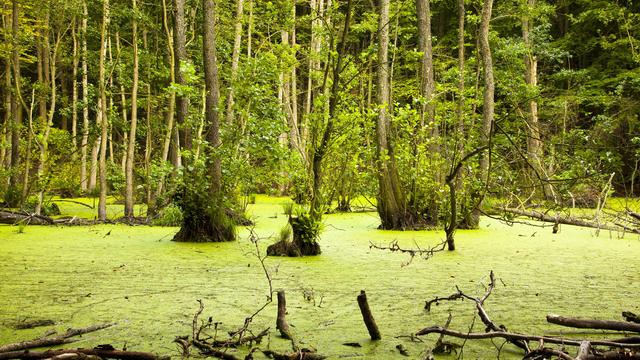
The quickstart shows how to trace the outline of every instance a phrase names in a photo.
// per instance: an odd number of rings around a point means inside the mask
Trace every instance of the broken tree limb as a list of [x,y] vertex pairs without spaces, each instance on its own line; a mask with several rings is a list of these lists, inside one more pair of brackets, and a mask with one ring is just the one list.
[[548,314],[546,318],[549,323],[569,327],[575,328],[596,329],[603,330],[626,331],[640,333],[640,324],[630,322],[616,321],[570,318],[552,314]]
[[277,313],[276,328],[280,331],[281,337],[285,339],[292,340],[292,337],[290,331],[289,326],[286,319],[286,299],[284,290],[279,290],[277,293],[277,297],[278,307]]
[[[483,333],[476,333],[462,332],[448,329],[438,326],[433,326],[422,329],[414,335],[420,336],[435,333],[465,339],[476,340],[481,339],[502,338],[508,340],[533,341],[573,346],[579,347],[583,340],[572,340],[561,338],[523,334],[500,331],[491,331]],[[607,346],[615,348],[629,348],[640,349],[640,344],[632,344],[602,340],[592,340],[590,342],[592,346]]]
[[633,229],[626,227],[614,226],[592,222],[577,218],[560,216],[552,216],[542,212],[509,208],[501,208],[500,211],[510,213],[515,215],[528,217],[537,220],[545,222],[555,223],[585,227],[607,230],[631,232],[640,234],[640,229]]
[[[73,349],[51,350],[43,352],[19,351],[13,351],[0,353],[0,360],[19,359],[42,359],[57,358],[61,359],[67,357],[61,355],[68,354],[80,354],[90,356],[96,356],[105,359],[134,360],[163,360],[168,358],[151,353],[114,350],[106,349],[97,349]],[[80,358],[81,356],[75,357]]]
[[361,290],[360,294],[357,297],[357,301],[365,324],[372,340],[381,340],[381,335],[379,331],[378,327],[372,314],[368,303],[366,294],[364,290]]
[[15,343],[3,345],[0,346],[0,353],[11,352],[21,350],[52,346],[65,344],[78,341],[70,338],[77,336],[104,329],[113,326],[113,324],[97,324],[89,327],[77,329],[68,329],[65,333],[58,335],[54,334],[40,337],[36,339]]

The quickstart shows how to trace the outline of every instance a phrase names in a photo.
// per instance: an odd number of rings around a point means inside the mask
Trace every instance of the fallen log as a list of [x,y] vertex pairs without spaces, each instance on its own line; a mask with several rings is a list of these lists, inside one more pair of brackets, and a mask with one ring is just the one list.
[[[433,333],[442,334],[462,339],[477,340],[483,339],[502,338],[511,341],[533,341],[571,346],[580,347],[583,340],[573,340],[562,338],[514,333],[499,331],[491,331],[483,333],[478,333],[462,332],[448,329],[438,326],[431,326],[418,331],[415,335],[419,336],[426,335]],[[608,346],[614,348],[625,348],[640,349],[640,343],[634,344],[603,340],[590,340],[591,346]]]
[[150,353],[142,352],[124,351],[112,349],[105,349],[95,348],[93,349],[71,349],[51,350],[43,352],[19,351],[13,351],[0,353],[0,360],[19,359],[42,359],[57,358],[62,359],[67,357],[61,355],[70,354],[94,356],[102,358],[125,360],[164,360],[169,358]]
[[50,225],[54,223],[53,219],[49,217],[41,215],[32,214],[25,212],[17,212],[5,210],[0,210],[0,223],[5,224],[10,224],[12,225],[20,223],[24,223],[30,225]]
[[510,213],[515,215],[528,217],[537,220],[557,224],[561,224],[592,228],[615,231],[622,231],[640,234],[640,229],[634,229],[626,227],[617,226],[613,226],[605,224],[600,224],[577,218],[560,216],[552,216],[542,212],[509,208],[501,208],[500,211]]
[[77,329],[68,329],[65,333],[58,335],[52,334],[54,335],[49,334],[35,339],[0,346],[0,353],[6,353],[21,350],[60,345],[78,341],[70,338],[77,336],[104,329],[113,326],[113,324],[98,324],[89,327]]
[[603,330],[626,331],[640,333],[640,324],[630,322],[602,320],[584,319],[570,318],[559,316],[560,315],[549,314],[546,318],[549,323],[569,327],[575,328],[594,329]]

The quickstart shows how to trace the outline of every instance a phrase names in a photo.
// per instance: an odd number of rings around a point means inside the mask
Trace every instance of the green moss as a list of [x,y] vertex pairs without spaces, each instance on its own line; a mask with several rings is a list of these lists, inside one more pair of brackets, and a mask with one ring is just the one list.
[[[379,231],[376,213],[355,213],[324,216],[325,229],[321,236],[323,255],[309,258],[268,258],[266,266],[279,268],[273,275],[274,288],[287,290],[288,320],[304,347],[314,347],[324,354],[336,356],[359,353],[362,359],[397,359],[395,345],[402,343],[414,357],[435,342],[436,336],[428,336],[425,343],[412,343],[394,336],[411,334],[426,326],[444,323],[450,310],[454,315],[451,328],[466,331],[472,320],[475,309],[467,302],[442,304],[428,313],[423,311],[424,300],[454,292],[456,284],[470,293],[483,293],[482,283],[492,269],[502,281],[485,304],[493,319],[514,331],[530,333],[549,333],[567,330],[544,322],[547,313],[619,320],[621,310],[640,312],[636,291],[640,286],[640,238],[636,235],[618,236],[602,230],[597,238],[593,230],[562,226],[560,234],[552,235],[550,227],[508,226],[483,217],[480,230],[457,232],[457,251],[441,253],[427,262],[416,258],[410,266],[400,266],[408,260],[407,256],[370,249],[369,241],[385,245],[394,239],[405,246],[437,244],[445,235],[438,231]],[[239,242],[198,244],[170,242],[178,228],[134,227],[122,225],[104,225],[89,227],[49,227],[29,226],[25,234],[17,234],[13,226],[0,226],[0,342],[5,343],[42,335],[43,329],[15,330],[9,326],[21,317],[57,320],[59,329],[102,322],[117,322],[118,326],[84,337],[72,347],[83,347],[106,343],[134,350],[153,351],[178,356],[172,341],[176,335],[190,335],[190,324],[200,298],[206,303],[205,316],[221,321],[223,330],[237,329],[264,301],[268,288],[245,229],[239,230]],[[248,209],[256,222],[256,233],[262,238],[276,236],[288,220],[281,213],[284,199],[258,196],[257,203]],[[362,288],[367,291],[369,302],[383,336],[380,343],[370,343],[356,303],[356,296]],[[490,341],[466,343],[465,358],[494,358],[496,353]],[[255,320],[254,329],[273,328],[277,306],[271,303]],[[290,344],[272,334],[269,346],[281,350],[289,349]],[[506,345],[501,358],[521,358]],[[343,342],[358,342],[364,346],[356,349],[342,346]],[[271,241],[263,240],[260,244],[263,251]],[[484,330],[476,319],[476,331]]]

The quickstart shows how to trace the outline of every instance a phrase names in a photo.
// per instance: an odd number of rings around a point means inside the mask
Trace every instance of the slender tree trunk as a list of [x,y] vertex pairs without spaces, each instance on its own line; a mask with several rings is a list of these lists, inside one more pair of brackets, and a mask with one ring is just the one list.
[[[12,0],[12,31],[13,49],[12,54],[14,89],[14,96],[12,96],[11,111],[13,118],[13,123],[11,127],[11,162],[12,170],[10,178],[10,188],[17,188],[19,181],[19,167],[20,161],[19,152],[20,130],[22,123],[22,108],[20,104],[21,91],[20,86],[21,79],[20,68],[20,61],[18,44],[19,30],[19,9],[17,0]],[[13,206],[18,204],[9,204]]]
[[435,105],[434,101],[435,85],[433,63],[433,57],[432,42],[430,0],[416,0],[416,6],[418,17],[419,49],[423,54],[421,65],[421,75],[420,79],[421,89],[421,93],[424,102],[421,108],[420,117],[420,124],[423,130],[425,125],[431,127],[431,136],[438,136],[438,127],[435,123]]
[[88,188],[87,167],[88,139],[89,141],[89,122],[88,71],[88,58],[87,41],[88,19],[88,12],[86,0],[83,3],[82,36],[82,97],[83,101],[82,105],[83,121],[82,126],[81,153],[80,184],[80,188],[82,192],[86,192]]
[[99,171],[100,191],[99,198],[98,219],[102,221],[106,220],[107,175],[106,162],[108,131],[108,124],[109,126],[106,92],[106,85],[105,62],[107,48],[107,39],[110,20],[110,15],[109,0],[104,0],[103,7],[103,19],[101,29],[101,40],[99,62],[99,91],[101,110],[100,124],[101,124]]
[[[2,138],[0,142],[2,145],[0,148],[0,165],[8,169],[11,169],[10,156],[8,156],[7,147],[11,141],[10,132],[13,113],[11,113],[12,97],[11,90],[12,92],[11,73],[11,58],[5,58],[4,81],[4,108],[5,110],[3,120],[2,135],[1,133]],[[5,28],[6,34],[10,34],[9,21],[5,18]],[[6,191],[5,186],[8,185],[8,181],[0,185],[0,188],[3,192]]]
[[[95,190],[97,185],[98,169],[99,165],[98,163],[100,148],[102,142],[100,136],[98,136],[93,143],[91,153],[90,172],[88,180],[88,189],[92,194]],[[98,98],[98,109],[96,118],[98,125],[102,116],[101,114],[102,110],[100,109],[102,100]]]
[[41,181],[47,177],[49,156],[49,138],[53,122],[57,104],[57,87],[56,85],[58,54],[61,43],[64,37],[64,31],[60,29],[56,34],[53,49],[50,49],[48,35],[47,31],[47,38],[45,42],[47,51],[44,56],[49,59],[50,88],[51,98],[49,111],[44,126],[44,133],[41,139],[41,151],[40,160],[38,168],[38,177],[40,184],[38,202],[35,211],[36,214],[40,215],[44,199],[44,194],[48,185],[46,181]]
[[377,206],[383,229],[401,229],[413,225],[413,216],[407,211],[404,194],[399,184],[399,178],[395,163],[391,140],[391,119],[389,114],[391,105],[390,93],[388,53],[389,39],[389,0],[380,0],[378,34],[379,41],[378,48],[378,63],[377,96],[379,109],[376,126],[377,146],[376,150],[378,171],[379,189],[378,204]]
[[[527,123],[527,157],[533,172],[533,178],[542,182],[541,188],[543,196],[547,199],[553,199],[554,193],[552,188],[548,181],[545,170],[542,164],[543,151],[538,114],[538,104],[535,98],[529,100],[528,104]],[[525,66],[525,81],[527,86],[534,89],[538,87],[537,64],[537,58],[534,53],[533,49],[534,45],[531,36],[533,29],[533,18],[530,14],[536,5],[536,0],[527,0],[527,5],[529,9],[523,18],[522,27],[523,40],[527,51],[524,58]]]
[[326,125],[321,134],[322,136],[319,144],[317,148],[313,149],[311,160],[312,180],[312,196],[310,210],[310,214],[311,218],[317,221],[321,220],[323,213],[324,200],[321,192],[323,180],[322,163],[327,153],[329,144],[333,135],[334,124],[339,97],[340,81],[344,58],[347,47],[347,36],[350,30],[351,12],[351,0],[348,0],[343,31],[341,35],[340,43],[338,46],[337,56],[333,68],[333,81],[329,96],[329,111]]
[[73,44],[72,67],[72,121],[71,128],[73,147],[72,159],[77,161],[78,153],[77,154],[78,147],[78,135],[77,131],[78,121],[78,77],[79,55],[78,47],[77,28],[77,18],[74,17],[72,27],[72,40]]
[[[185,0],[174,0],[174,33],[175,69],[176,83],[182,86],[187,86],[186,81],[183,73],[181,69],[182,64],[188,61],[186,49],[186,27],[184,9],[185,11]],[[182,134],[180,137],[180,145],[189,151],[192,147],[190,126],[187,123],[189,107],[189,98],[181,94],[176,96],[177,114],[177,122],[182,128]]]
[[235,85],[239,64],[240,51],[242,35],[243,12],[244,0],[236,0],[236,8],[234,30],[234,43],[232,55],[231,72],[231,81],[227,98],[226,111],[226,123],[230,125],[233,121],[234,113],[234,94],[236,83]]
[[[122,51],[119,31],[115,31],[116,55],[116,59],[118,59],[119,64],[118,69],[118,73],[120,92],[120,101],[121,105],[120,109],[122,117],[123,124],[127,124],[129,121],[129,117],[126,104],[126,92],[124,84],[123,65],[122,60]],[[123,150],[120,164],[122,172],[126,177],[126,164],[128,144],[128,135],[126,132],[123,134],[124,140],[119,142]],[[110,147],[113,149],[113,141],[110,140]],[[113,131],[110,131],[110,139],[113,135]],[[110,84],[114,80],[110,77]],[[113,157],[113,150],[111,150],[111,153]],[[126,199],[125,201],[125,208],[126,206]],[[112,84],[110,87],[113,88]]]
[[[131,103],[131,117],[129,139],[127,150],[125,180],[126,184],[125,197],[125,212],[124,216],[130,218],[134,216],[134,174],[133,170],[135,150],[137,125],[137,106],[139,67],[137,21],[134,15],[132,23],[132,32],[133,36],[132,40],[133,54],[133,73]],[[135,15],[137,12],[137,4],[136,0],[132,0],[132,8]]]
[[248,21],[247,38],[247,57],[251,59],[252,53],[252,43],[253,21],[253,12],[254,0],[249,0],[249,17]]
[[[494,118],[494,98],[495,88],[492,56],[489,41],[489,32],[492,10],[493,0],[484,0],[482,11],[481,22],[479,32],[479,40],[481,60],[483,67],[484,81],[483,104],[483,121],[482,130],[480,135],[481,143],[486,146],[490,142]],[[482,183],[486,184],[489,180],[490,154],[490,147],[488,152],[482,152],[480,159],[480,170],[479,177]],[[475,210],[477,216],[482,205],[481,198],[479,199],[477,207]]]
[[[165,113],[165,118],[166,130],[162,150],[162,164],[164,164],[168,159],[172,141],[172,135],[177,132],[174,122],[174,117],[176,98],[175,92],[173,90],[169,90],[168,107]],[[175,55],[173,43],[173,31],[169,26],[168,16],[167,11],[166,0],[163,0],[163,24],[167,41],[167,49],[169,56],[170,83],[175,83]],[[174,168],[178,168],[181,164],[179,150],[179,144],[174,143]],[[159,181],[156,191],[156,199],[164,192],[164,176]]]

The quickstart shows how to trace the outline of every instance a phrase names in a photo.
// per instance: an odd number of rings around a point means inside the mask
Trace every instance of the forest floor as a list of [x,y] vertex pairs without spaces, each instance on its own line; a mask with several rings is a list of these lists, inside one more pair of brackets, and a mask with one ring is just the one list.
[[[552,234],[551,224],[509,225],[484,217],[479,230],[457,232],[457,251],[439,253],[429,260],[415,259],[405,267],[409,255],[370,249],[370,242],[384,246],[395,240],[405,247],[437,245],[445,235],[440,231],[379,231],[376,212],[326,215],[321,239],[322,255],[308,258],[267,258],[266,264],[273,272],[273,288],[287,290],[288,318],[293,333],[302,345],[334,358],[387,359],[402,358],[395,346],[402,343],[414,360],[435,343],[437,335],[426,336],[420,344],[405,337],[429,325],[443,325],[451,311],[453,318],[450,328],[467,332],[474,319],[475,309],[471,302],[446,302],[428,312],[423,309],[425,300],[454,293],[457,285],[468,294],[482,294],[491,269],[500,280],[484,306],[497,324],[505,324],[510,331],[537,334],[561,334],[581,338],[575,331],[546,323],[546,313],[585,318],[620,319],[621,310],[639,313],[638,291],[640,284],[640,236],[573,227],[562,225],[558,234]],[[172,342],[176,335],[191,335],[191,322],[200,298],[206,306],[202,317],[222,322],[219,333],[240,328],[245,318],[264,304],[269,288],[246,229],[240,229],[238,242],[207,244],[174,243],[170,240],[178,228],[117,225],[77,227],[1,226],[0,231],[0,344],[41,336],[45,329],[14,330],[13,325],[24,320],[54,319],[59,329],[114,321],[118,325],[83,337],[73,348],[109,343],[118,348],[154,352],[179,358],[177,347]],[[263,252],[287,221],[281,205],[288,199],[258,196],[256,205],[248,205]],[[287,352],[291,344],[275,335],[276,306],[275,301],[256,317],[252,326],[256,333],[271,326],[271,335],[261,346]],[[355,297],[364,289],[383,337],[381,342],[370,342]],[[464,359],[495,358],[502,340],[466,342]],[[500,358],[523,358],[520,352],[511,345],[504,345]],[[484,331],[481,322],[476,318],[474,331]],[[343,346],[349,342],[358,342],[361,348]],[[63,214],[71,210],[61,205]],[[584,336],[595,337],[593,330]]]

